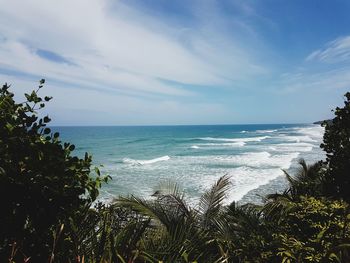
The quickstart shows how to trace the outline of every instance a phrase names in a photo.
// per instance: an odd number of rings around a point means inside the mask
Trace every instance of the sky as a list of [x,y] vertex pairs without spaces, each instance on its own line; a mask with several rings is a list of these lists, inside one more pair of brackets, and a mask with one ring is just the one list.
[[350,0],[263,0],[123,0],[62,0],[58,1],[30,0],[0,0],[0,84],[9,83],[17,97],[34,89],[43,77],[47,82],[41,91],[41,95],[51,95],[53,99],[45,109],[52,119],[54,125],[160,125],[225,124],[308,123],[332,117],[331,109],[343,105],[343,96],[350,88]]

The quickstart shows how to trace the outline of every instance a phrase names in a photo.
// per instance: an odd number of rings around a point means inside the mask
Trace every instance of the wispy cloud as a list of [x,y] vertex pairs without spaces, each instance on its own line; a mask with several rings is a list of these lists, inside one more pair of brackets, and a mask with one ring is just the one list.
[[[138,5],[132,5],[127,2],[107,0],[46,1],[32,0],[25,1],[15,0],[10,1],[0,0],[0,81],[18,83],[30,87],[30,81],[43,77],[47,79],[54,97],[54,112],[60,112],[57,116],[58,122],[84,123],[78,113],[88,112],[85,123],[112,123],[116,124],[145,123],[192,123],[206,123],[205,119],[211,116],[218,122],[226,122],[220,116],[229,116],[226,106],[210,101],[200,90],[201,86],[215,90],[237,88],[240,82],[248,81],[255,76],[264,75],[268,71],[239,39],[247,28],[237,18],[233,26],[240,35],[231,34],[232,29],[231,19],[218,8],[214,2],[208,1],[193,2],[189,7],[188,11],[193,21],[184,25],[168,18],[162,14],[151,14]],[[207,23],[210,15],[218,23]]]
[[307,55],[306,61],[318,61],[330,63],[334,63],[341,62],[350,61],[350,36],[344,36],[346,37],[341,37],[334,40],[326,44],[324,48],[317,50],[313,52],[308,56]]
[[343,37],[340,37],[325,44],[323,48],[311,52],[299,66],[294,70],[284,73],[277,79],[277,84],[282,88],[277,92],[286,93],[298,93],[302,91],[317,92],[325,92],[325,93],[336,90],[344,90],[349,87],[350,79],[350,53],[350,36]]
[[284,74],[281,77],[277,82],[277,84],[280,88],[277,92],[284,93],[292,93],[315,92],[334,92],[339,93],[338,89],[339,90],[349,88],[350,78],[350,68],[346,67],[340,67],[330,70],[321,70],[305,69],[300,71],[298,70],[292,73]]
[[[225,106],[214,102],[196,102],[184,100],[179,101],[171,98],[159,100],[156,96],[147,98],[125,94],[119,94],[109,91],[105,93],[95,89],[84,89],[76,87],[47,83],[44,89],[40,90],[40,95],[44,95],[53,96],[53,100],[44,110],[43,114],[48,114],[52,117],[54,125],[150,125],[155,124],[159,125],[164,124],[200,124],[207,123],[207,119],[215,119],[217,123],[224,123],[228,121],[224,119],[229,113]],[[32,80],[10,76],[6,76],[6,81],[12,85],[12,89],[20,102],[24,99],[22,94],[30,89],[35,88],[35,84]]]
[[[116,4],[109,0],[71,1],[44,2],[35,0],[23,1],[14,0],[9,2],[1,1],[0,22],[0,29],[3,39],[0,43],[0,67],[38,75],[42,74],[49,78],[83,86],[106,87],[133,92],[137,91],[172,95],[189,95],[191,92],[186,91],[185,84],[222,86],[230,86],[232,79],[243,79],[262,72],[262,68],[246,52],[218,30],[214,36],[203,27],[187,29],[172,27],[164,21],[147,15],[120,2]],[[159,78],[184,84],[182,88],[165,85]]]

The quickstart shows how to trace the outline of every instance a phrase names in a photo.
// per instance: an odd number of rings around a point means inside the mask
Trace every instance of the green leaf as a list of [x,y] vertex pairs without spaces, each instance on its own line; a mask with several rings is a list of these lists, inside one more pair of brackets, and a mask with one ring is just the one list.
[[95,172],[99,177],[101,175],[100,171],[98,167],[94,167]]
[[8,122],[5,126],[8,130],[9,131],[11,132],[14,128],[14,126],[9,123]]
[[[74,151],[75,147],[75,145],[70,145],[69,148],[70,151]],[[58,136],[54,138],[56,138],[60,135],[56,135]]]
[[[24,94],[27,100],[30,101],[31,99],[30,95],[26,93]],[[29,105],[28,104],[28,106],[29,106]]]
[[51,131],[51,129],[49,128],[45,128],[44,130],[44,134],[49,134]]
[[47,123],[51,121],[51,119],[47,116],[45,116],[43,120],[46,124]]

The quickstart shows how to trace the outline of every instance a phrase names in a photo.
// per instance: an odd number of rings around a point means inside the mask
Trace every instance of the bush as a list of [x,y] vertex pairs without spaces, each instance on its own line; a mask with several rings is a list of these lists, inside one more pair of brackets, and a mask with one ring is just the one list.
[[16,254],[18,258],[29,254],[32,258],[31,262],[46,261],[53,243],[52,232],[56,232],[56,228],[62,224],[67,223],[70,217],[89,206],[96,198],[102,181],[107,181],[107,177],[101,177],[97,169],[97,176],[91,178],[91,157],[86,153],[83,159],[71,155],[75,145],[60,142],[58,133],[52,133],[50,129],[46,127],[50,121],[50,117],[39,118],[37,111],[45,107],[45,103],[51,100],[51,97],[40,98],[37,93],[43,86],[45,80],[41,80],[38,89],[30,94],[25,94],[26,101],[22,103],[15,103],[14,94],[9,91],[10,85],[4,84],[0,91],[0,200],[1,204],[0,223],[0,262],[7,261],[13,247],[18,249]]
[[350,236],[350,230],[349,226],[350,220],[347,203],[343,201],[334,201],[323,198],[303,197],[302,195],[300,202],[293,203],[289,203],[288,213],[281,217],[274,234],[273,233],[277,249],[274,254],[278,256],[283,262],[349,262],[350,258],[349,250]]

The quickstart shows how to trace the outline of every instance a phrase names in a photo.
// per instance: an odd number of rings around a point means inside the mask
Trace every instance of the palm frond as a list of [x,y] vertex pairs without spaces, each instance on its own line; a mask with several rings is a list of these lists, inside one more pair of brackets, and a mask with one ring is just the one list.
[[113,252],[123,256],[130,259],[133,255],[139,241],[140,241],[146,230],[149,226],[150,220],[146,220],[141,222],[131,222],[118,233],[110,233],[109,237],[111,242],[111,247]]
[[230,185],[230,176],[225,175],[220,177],[216,183],[212,186],[210,190],[204,193],[200,199],[199,206],[199,212],[202,217],[202,224],[205,229],[211,221],[213,221],[219,212],[225,197],[226,197],[226,193],[229,189]]
[[126,207],[138,212],[143,215],[151,218],[155,220],[157,220],[165,225],[169,225],[169,220],[168,216],[162,206],[157,206],[155,202],[136,197],[132,195],[133,196],[127,197],[119,197],[119,198],[115,200],[115,204],[122,207]]
[[276,194],[264,205],[262,209],[262,213],[265,219],[270,220],[270,221],[275,220],[279,221],[284,216],[294,208],[295,204],[293,200],[288,194]]
[[161,182],[156,186],[154,194],[151,196],[155,196],[156,197],[162,195],[172,195],[183,196],[183,192],[181,189],[181,188],[178,183],[175,182],[170,180],[166,180]]
[[284,169],[283,171],[289,183],[289,187],[286,192],[287,192],[291,199],[295,200],[299,200],[299,196],[304,195],[317,195],[322,193],[322,172],[321,174],[322,167],[322,163],[318,162],[312,165],[307,165],[304,159],[300,159],[298,162],[300,167],[296,172],[294,176],[289,175]]
[[219,240],[230,247],[230,243],[231,244],[241,238],[246,238],[256,233],[261,232],[262,224],[261,207],[256,205],[251,204],[247,204],[242,206],[237,206],[232,204],[228,207],[225,207],[225,210],[220,220],[217,220],[217,229],[218,235],[217,240]]

